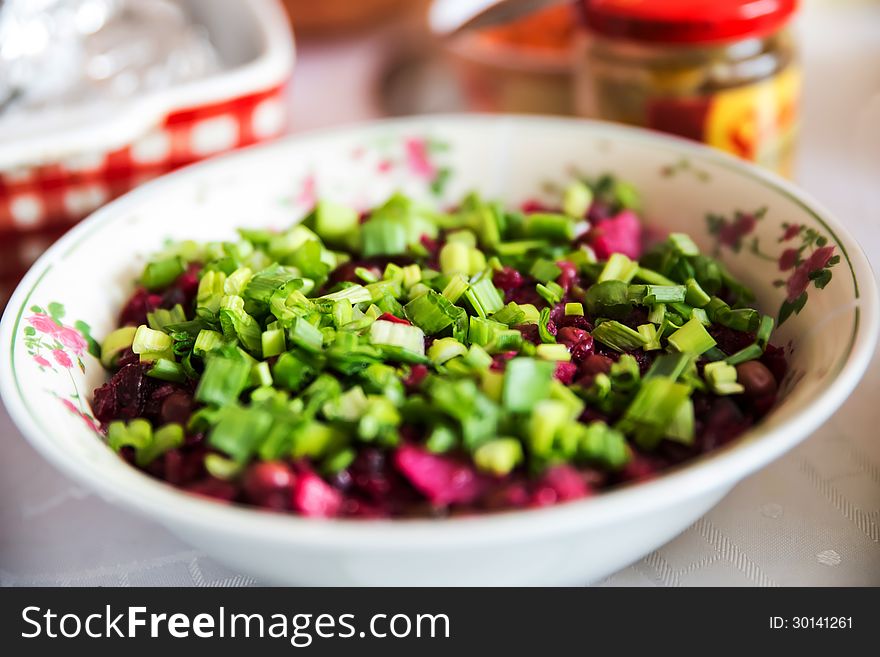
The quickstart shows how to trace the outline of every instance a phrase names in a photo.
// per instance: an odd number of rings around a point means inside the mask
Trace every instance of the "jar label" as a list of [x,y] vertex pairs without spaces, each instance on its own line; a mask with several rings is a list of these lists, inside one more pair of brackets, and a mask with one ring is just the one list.
[[659,98],[650,100],[647,115],[648,127],[697,140],[788,175],[791,170],[797,124],[800,72],[794,67],[789,67],[778,74],[756,83],[717,92],[706,96],[681,98]]

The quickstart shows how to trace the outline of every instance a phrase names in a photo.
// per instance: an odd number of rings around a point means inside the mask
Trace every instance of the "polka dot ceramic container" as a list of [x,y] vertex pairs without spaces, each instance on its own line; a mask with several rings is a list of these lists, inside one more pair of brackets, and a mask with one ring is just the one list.
[[135,98],[122,106],[109,108],[99,120],[83,119],[76,125],[48,125],[40,132],[4,145],[0,152],[0,234],[45,231],[53,226],[69,224],[144,181],[203,158],[280,135],[286,124],[283,94],[293,66],[293,45],[283,12],[274,0],[257,0],[246,3],[208,3],[203,0],[189,0],[193,10],[205,24],[227,69],[213,76]]
[[[874,351],[878,329],[878,292],[866,258],[842,225],[802,192],[781,179],[702,146],[630,128],[567,119],[464,116],[393,121],[294,138],[199,165],[147,185],[104,207],[60,240],[36,264],[15,293],[0,325],[0,390],[10,414],[30,442],[63,472],[112,502],[163,525],[213,557],[267,581],[321,585],[506,585],[583,583],[614,572],[672,538],[712,507],[738,482],[804,439],[835,411],[859,381]],[[776,410],[739,440],[654,479],[555,507],[439,520],[323,521],[224,505],[194,497],[134,470],[107,447],[89,408],[89,394],[106,376],[93,354],[95,343],[108,333],[148,255],[169,238],[222,239],[234,237],[236,226],[284,228],[304,216],[318,197],[327,197],[365,209],[398,189],[444,208],[473,188],[514,208],[527,199],[549,200],[577,171],[591,177],[606,171],[633,183],[643,194],[645,220],[652,229],[688,232],[705,252],[716,253],[738,277],[755,289],[760,307],[780,323],[773,341],[786,347],[790,365]]]

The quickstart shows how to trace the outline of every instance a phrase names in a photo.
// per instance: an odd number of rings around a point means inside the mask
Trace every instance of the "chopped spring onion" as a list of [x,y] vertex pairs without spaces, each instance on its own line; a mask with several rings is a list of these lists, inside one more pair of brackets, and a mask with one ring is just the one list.
[[706,364],[704,368],[704,378],[710,389],[715,393],[720,395],[741,394],[744,390],[743,386],[737,382],[737,372],[736,367],[722,361],[714,361]]
[[631,351],[645,346],[648,343],[641,333],[615,320],[609,320],[602,323],[595,327],[592,333],[593,338],[619,352]]
[[251,364],[243,358],[215,355],[208,358],[204,372],[195,393],[195,398],[199,401],[216,405],[222,407],[235,402],[247,385],[250,376]]
[[551,241],[567,243],[572,241],[575,236],[575,221],[570,217],[562,214],[542,213],[534,213],[526,216],[524,228],[526,237],[546,239]]
[[590,318],[605,317],[615,319],[621,319],[626,317],[632,309],[632,303],[629,298],[627,284],[621,281],[609,280],[593,285],[587,290],[584,300]]
[[497,476],[503,476],[508,474],[523,461],[523,452],[521,442],[514,438],[498,438],[480,445],[473,454],[474,461],[479,469]]
[[575,181],[566,187],[563,195],[562,206],[563,210],[568,216],[579,219],[584,217],[592,204],[593,198],[592,190],[584,183],[580,181]]
[[711,300],[711,298],[694,278],[689,278],[686,283],[687,292],[685,302],[690,305],[697,308],[703,308],[709,304]]
[[566,303],[564,308],[566,316],[584,316],[584,306],[580,303]]
[[556,280],[562,272],[561,268],[553,261],[544,259],[538,259],[533,264],[530,270],[531,276],[540,282],[545,283]]
[[528,412],[532,410],[537,402],[548,397],[556,363],[520,357],[512,359],[508,364],[504,374],[502,401],[504,407],[513,412]]
[[398,347],[406,351],[421,355],[425,355],[424,333],[420,327],[382,320],[378,320],[370,326],[370,344]]
[[550,308],[543,308],[539,317],[538,324],[539,336],[543,343],[555,343],[557,338],[549,331],[550,313]]
[[123,327],[113,331],[107,335],[101,345],[101,362],[104,367],[109,369],[115,366],[115,362],[120,354],[131,347],[138,329],[135,327]]
[[141,276],[141,283],[149,290],[156,290],[167,286],[174,282],[185,270],[185,264],[182,258],[176,256],[166,259],[154,261],[147,264]]
[[715,346],[716,342],[698,319],[695,318],[690,320],[683,326],[668,337],[667,341],[673,348],[680,352],[700,355],[709,349]]
[[617,429],[633,435],[637,443],[643,448],[651,449],[667,434],[677,415],[682,404],[689,399],[690,387],[665,377],[656,376],[645,379],[632,402],[617,425]]
[[562,361],[567,362],[571,360],[571,355],[566,345],[562,344],[541,344],[536,346],[536,356],[542,360],[553,361]]
[[161,331],[154,330],[145,325],[141,325],[136,329],[131,346],[132,350],[135,354],[159,354],[170,352],[173,344],[172,337]]
[[452,338],[442,338],[435,341],[428,350],[427,355],[435,365],[441,365],[454,358],[468,354],[468,348],[459,341]]
[[480,275],[471,280],[470,286],[464,294],[473,309],[479,316],[484,318],[501,310],[504,306],[503,298],[498,290],[494,285],[489,275]]
[[598,278],[598,282],[601,282],[614,280],[629,283],[637,273],[639,267],[638,263],[633,261],[628,257],[621,253],[612,253],[602,270]]

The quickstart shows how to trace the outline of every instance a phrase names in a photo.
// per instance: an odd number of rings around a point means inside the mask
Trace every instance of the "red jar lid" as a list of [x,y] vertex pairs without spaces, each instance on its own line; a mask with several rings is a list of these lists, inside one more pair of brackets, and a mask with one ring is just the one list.
[[750,37],[766,36],[782,27],[797,8],[797,0],[584,0],[587,25],[595,32],[607,36],[648,42],[686,44],[721,42]]

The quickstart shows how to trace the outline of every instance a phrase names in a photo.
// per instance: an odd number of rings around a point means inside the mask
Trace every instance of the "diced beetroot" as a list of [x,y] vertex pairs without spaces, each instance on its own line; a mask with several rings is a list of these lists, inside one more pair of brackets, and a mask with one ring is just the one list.
[[592,326],[585,316],[581,315],[565,315],[558,325],[561,327],[568,327],[577,328],[586,331],[592,330]]
[[557,282],[563,289],[567,293],[578,278],[578,273],[577,266],[568,261],[562,260],[556,263],[557,265],[562,271],[557,280]]
[[427,376],[429,372],[428,368],[423,364],[416,364],[411,367],[409,375],[403,380],[404,386],[409,390],[416,390],[422,382]]
[[193,405],[193,399],[190,395],[182,391],[176,391],[164,398],[161,406],[160,417],[162,424],[175,423],[186,425],[192,413]]
[[522,212],[525,213],[545,212],[550,211],[553,209],[545,203],[537,199],[528,199],[522,203],[520,207]]
[[657,469],[653,463],[648,458],[641,455],[634,455],[632,459],[626,464],[620,474],[622,480],[627,481],[642,481],[650,479],[656,475]]
[[490,369],[493,371],[503,371],[506,367],[507,362],[518,355],[518,351],[509,351],[494,355]]
[[144,288],[138,288],[121,311],[119,321],[119,326],[138,326],[147,323],[147,313],[152,312],[161,306],[162,300],[160,295],[151,293]]
[[504,267],[500,270],[496,270],[493,275],[493,282],[496,287],[506,294],[510,293],[519,288],[524,284],[523,276],[515,269],[508,267]]
[[556,368],[554,375],[556,379],[567,385],[571,384],[577,372],[577,365],[571,362],[558,362]]
[[237,496],[237,490],[234,484],[214,478],[207,478],[184,487],[187,491],[204,497],[208,497],[217,501],[230,502],[234,500]]
[[148,384],[145,380],[144,369],[138,364],[130,364],[121,369],[105,384],[94,392],[93,409],[96,419],[105,424],[116,419],[133,419],[142,415],[145,404]]
[[426,496],[431,503],[438,506],[446,506],[452,504],[466,504],[474,502],[485,491],[486,481],[471,467],[445,456],[432,454],[415,445],[403,445],[394,452],[394,465],[414,487]]
[[578,499],[586,496],[591,493],[582,474],[575,467],[568,465],[557,465],[549,468],[544,474],[539,484],[539,488],[549,488],[554,491],[556,500],[563,501]]
[[335,517],[340,513],[343,502],[343,497],[341,493],[322,480],[319,476],[311,472],[305,472],[297,477],[293,487],[292,504],[294,509],[302,515],[310,517]]
[[716,341],[718,348],[726,354],[730,355],[748,346],[754,342],[755,338],[754,334],[735,330],[719,325],[714,325],[708,331]]
[[377,319],[394,323],[408,325],[412,323],[405,319],[396,316],[390,313],[386,312],[379,316]]
[[441,244],[435,239],[426,234],[420,235],[420,244],[428,251],[430,258],[436,258],[440,250]]
[[769,343],[760,361],[770,370],[776,380],[777,384],[781,384],[787,371],[787,362],[785,356],[785,351],[782,347],[778,347]]
[[591,335],[585,330],[572,327],[563,327],[557,331],[557,341],[566,345],[571,349],[575,345],[587,339],[591,339]]
[[621,253],[633,259],[638,259],[641,255],[642,247],[641,243],[642,227],[640,220],[634,212],[628,210],[624,210],[614,217],[600,222],[594,226],[587,238],[599,259],[605,260],[613,253]]
[[256,505],[277,510],[283,510],[289,508],[291,500],[291,495],[296,478],[290,467],[284,463],[276,461],[257,462],[249,467],[242,479],[242,489],[247,500]]

